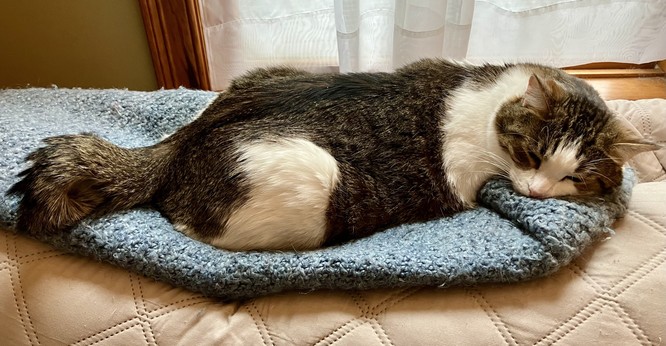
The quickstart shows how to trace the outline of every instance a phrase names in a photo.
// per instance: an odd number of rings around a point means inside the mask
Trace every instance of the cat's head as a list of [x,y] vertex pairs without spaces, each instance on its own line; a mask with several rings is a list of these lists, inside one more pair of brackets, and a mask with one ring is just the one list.
[[495,124],[500,145],[511,158],[508,171],[514,189],[523,195],[541,198],[574,195],[600,195],[611,191],[620,185],[622,180],[622,165],[637,153],[660,149],[658,145],[643,138],[626,121],[612,113],[594,90],[584,82],[573,77],[561,75],[557,77],[531,75],[523,95],[504,104],[498,111]]

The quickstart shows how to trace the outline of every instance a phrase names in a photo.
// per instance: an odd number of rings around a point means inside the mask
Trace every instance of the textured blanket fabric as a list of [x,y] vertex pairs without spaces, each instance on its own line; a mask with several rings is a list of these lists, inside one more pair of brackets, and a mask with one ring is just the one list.
[[[400,226],[341,246],[307,252],[264,252],[236,253],[214,248],[186,237],[174,230],[168,222],[153,210],[133,210],[86,221],[71,232],[42,238],[56,247],[112,263],[142,274],[212,296],[227,298],[245,298],[287,290],[340,289],[361,289],[426,285],[444,286],[488,282],[512,282],[546,275],[568,263],[593,241],[609,235],[612,221],[623,214],[634,182],[632,172],[625,174],[623,189],[616,194],[595,202],[573,202],[558,200],[534,200],[516,195],[505,181],[491,181],[480,192],[482,207],[450,217],[425,223]],[[22,159],[47,136],[83,132],[94,132],[116,144],[128,147],[149,145],[191,120],[215,97],[214,93],[181,89],[151,92],[136,92],[117,90],[26,89],[0,91],[0,189],[3,195],[0,205],[0,221],[12,228],[18,198],[4,196],[4,192],[18,179],[14,176],[27,166]]]

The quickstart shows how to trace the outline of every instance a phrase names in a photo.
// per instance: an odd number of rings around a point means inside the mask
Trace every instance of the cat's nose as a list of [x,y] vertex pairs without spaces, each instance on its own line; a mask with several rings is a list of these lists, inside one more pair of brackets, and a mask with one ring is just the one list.
[[545,192],[533,189],[532,187],[528,187],[529,193],[529,197],[543,199],[541,198],[545,198],[546,196]]
[[529,194],[529,197],[537,198],[541,199],[546,198],[550,196],[550,192],[553,187],[553,182],[547,177],[537,172],[533,178],[529,180],[527,185]]

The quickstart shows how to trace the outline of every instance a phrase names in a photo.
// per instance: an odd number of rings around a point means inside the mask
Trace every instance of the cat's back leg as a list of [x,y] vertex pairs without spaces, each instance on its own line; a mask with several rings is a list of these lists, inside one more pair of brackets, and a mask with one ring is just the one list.
[[219,177],[217,186],[206,197],[212,199],[206,205],[193,200],[187,208],[189,215],[177,210],[171,217],[173,224],[182,232],[221,248],[233,250],[257,250],[272,249],[297,250],[317,248],[324,244],[327,233],[327,211],[331,194],[339,182],[340,174],[337,161],[327,150],[304,138],[277,138],[237,143],[234,157],[238,164],[231,170]]
[[331,193],[339,181],[339,172],[338,165],[334,157],[324,149],[306,139],[300,138],[262,139],[238,146],[239,160],[238,173],[242,175],[247,186],[247,195],[244,203],[232,212],[226,221],[223,234],[210,242],[217,246],[230,249],[309,249],[321,246],[325,241],[327,221],[326,214]]

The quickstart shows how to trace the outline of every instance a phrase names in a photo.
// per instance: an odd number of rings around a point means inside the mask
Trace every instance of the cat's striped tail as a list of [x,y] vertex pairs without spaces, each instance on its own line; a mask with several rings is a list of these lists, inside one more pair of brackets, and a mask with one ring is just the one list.
[[17,230],[32,233],[57,232],[69,229],[86,217],[95,216],[126,209],[149,202],[161,184],[168,159],[168,150],[162,145],[132,149],[121,148],[91,134],[81,134],[52,137],[45,139],[46,146],[37,149],[27,157],[27,161],[32,161],[32,166],[19,174],[22,179],[10,188],[8,194],[23,195],[18,210]]

